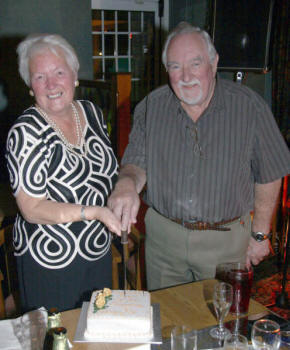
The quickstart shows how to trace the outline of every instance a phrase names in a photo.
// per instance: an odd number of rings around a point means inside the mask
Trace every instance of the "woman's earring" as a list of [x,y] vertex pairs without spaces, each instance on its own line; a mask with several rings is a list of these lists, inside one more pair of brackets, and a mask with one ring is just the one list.
[[29,94],[32,98],[34,96],[34,92],[30,89],[29,92]]
[[78,87],[79,85],[79,81],[77,79],[75,82],[75,87]]

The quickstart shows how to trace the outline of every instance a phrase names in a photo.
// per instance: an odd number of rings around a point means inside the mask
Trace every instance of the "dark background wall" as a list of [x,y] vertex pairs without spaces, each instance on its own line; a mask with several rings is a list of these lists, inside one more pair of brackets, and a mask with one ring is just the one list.
[[[92,79],[93,74],[92,59],[91,22],[91,0],[76,1],[72,0],[51,0],[47,1],[37,0],[6,0],[1,2],[0,21],[0,82],[5,93],[8,98],[8,105],[5,111],[5,119],[9,118],[8,122],[20,113],[27,106],[32,102],[28,94],[28,90],[19,78],[15,50],[18,43],[28,34],[34,32],[52,32],[61,34],[74,46],[79,57],[81,66],[79,78]],[[185,20],[209,31],[209,21],[211,14],[210,8],[211,0],[169,0],[169,29],[173,28],[178,22]],[[243,83],[261,94],[271,106],[271,73],[264,74],[248,72]],[[234,72],[219,72],[222,77],[233,80]],[[1,119],[3,119],[3,114],[0,109]]]
[[[194,25],[204,29],[208,31],[210,30],[210,22],[212,14],[211,11],[211,0],[169,0],[170,4],[169,11],[170,15],[169,22],[169,29],[171,29],[175,26],[181,21],[186,21]],[[267,102],[271,107],[271,90],[272,76],[271,71],[265,74],[251,72],[247,72],[244,79],[243,84],[248,86],[254,90],[262,96]],[[227,79],[234,80],[235,76],[235,72],[218,71],[220,76]],[[225,36],[225,40],[227,39]]]
[[191,23],[199,27],[206,29],[207,15],[208,17],[209,0],[169,0],[170,4],[169,11],[170,15],[169,22],[170,29],[177,25],[181,21],[186,21]]
[[17,64],[17,58],[15,50],[18,43],[28,34],[37,32],[44,33],[58,33],[67,39],[75,49],[78,55],[80,62],[80,68],[79,77],[85,79],[92,79],[93,72],[92,63],[91,19],[91,0],[85,0],[78,1],[70,0],[51,0],[47,1],[39,0],[5,0],[1,1],[0,20],[0,80],[4,86],[4,91],[8,97],[8,104],[5,114],[5,119],[9,114],[9,118],[16,116],[26,107],[30,101],[28,94],[28,90],[20,80]]

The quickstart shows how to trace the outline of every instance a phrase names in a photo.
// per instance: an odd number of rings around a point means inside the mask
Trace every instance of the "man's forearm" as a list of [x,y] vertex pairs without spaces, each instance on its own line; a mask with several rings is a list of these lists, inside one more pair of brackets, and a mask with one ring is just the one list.
[[137,193],[141,192],[146,182],[146,171],[141,168],[131,164],[126,164],[121,168],[117,184],[118,186],[118,182],[124,182],[128,181],[127,184],[128,186],[130,181],[134,187]]
[[113,191],[110,196],[108,200],[108,206],[122,223],[122,230],[125,230],[130,233],[131,225],[132,224],[136,223],[138,211],[140,206],[140,201],[139,194],[143,188],[146,182],[146,174],[143,169],[131,164],[127,164],[122,167],[120,171],[118,180]]
[[271,227],[271,223],[274,212],[276,208],[278,196],[279,196],[281,184],[281,179],[274,181],[270,183],[262,184],[255,184],[255,192],[254,211],[254,215],[252,227],[252,231],[260,231],[266,234],[270,232]]

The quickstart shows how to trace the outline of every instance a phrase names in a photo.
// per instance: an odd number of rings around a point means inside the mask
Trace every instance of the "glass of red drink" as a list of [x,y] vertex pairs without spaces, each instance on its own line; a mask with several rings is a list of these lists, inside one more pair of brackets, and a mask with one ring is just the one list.
[[217,265],[216,270],[216,279],[226,282],[231,284],[233,288],[233,300],[230,312],[238,316],[247,314],[248,310],[251,293],[252,284],[253,280],[253,270],[251,266],[249,268],[246,263],[236,262],[230,262]]

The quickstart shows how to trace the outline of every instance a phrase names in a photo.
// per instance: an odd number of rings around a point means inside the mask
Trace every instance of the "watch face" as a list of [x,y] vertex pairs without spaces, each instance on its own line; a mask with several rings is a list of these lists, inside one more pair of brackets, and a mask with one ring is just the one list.
[[256,240],[260,242],[264,240],[266,239],[263,237],[265,237],[264,234],[260,233],[256,233]]
[[267,239],[268,238],[267,235],[266,235],[261,232],[252,232],[252,236],[256,241],[261,242]]

